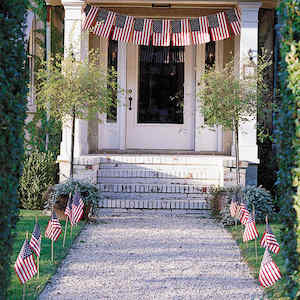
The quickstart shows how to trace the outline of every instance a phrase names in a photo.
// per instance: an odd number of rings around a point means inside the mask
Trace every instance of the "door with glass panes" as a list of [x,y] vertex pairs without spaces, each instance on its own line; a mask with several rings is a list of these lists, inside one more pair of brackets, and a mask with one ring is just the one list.
[[126,149],[158,149],[181,150],[194,150],[194,136],[195,80],[195,52],[194,47],[146,47],[127,44],[127,96]]

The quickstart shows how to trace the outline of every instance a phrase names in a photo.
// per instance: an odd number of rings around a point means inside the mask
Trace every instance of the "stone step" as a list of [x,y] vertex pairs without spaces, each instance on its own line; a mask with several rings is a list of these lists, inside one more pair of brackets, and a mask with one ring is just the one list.
[[98,186],[100,192],[124,193],[166,193],[171,194],[169,193],[184,194],[201,194],[208,193],[211,187],[212,186],[205,186],[186,184],[160,184],[162,183],[154,184],[139,184],[135,183],[131,184],[130,183],[118,184],[106,184],[101,183]]
[[205,201],[189,200],[191,201],[184,200],[164,199],[144,200],[146,199],[139,200],[141,199],[102,199],[99,204],[99,207],[109,208],[130,209],[175,209],[198,210],[205,210],[210,209],[209,205]]

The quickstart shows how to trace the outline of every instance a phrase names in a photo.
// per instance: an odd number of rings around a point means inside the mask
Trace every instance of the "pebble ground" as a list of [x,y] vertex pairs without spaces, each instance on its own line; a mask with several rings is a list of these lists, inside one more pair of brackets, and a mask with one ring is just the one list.
[[188,215],[176,215],[153,213],[144,214],[125,214],[117,216],[106,216],[98,217],[96,224],[87,225],[79,237],[61,266],[38,299],[43,300],[49,299],[58,300],[62,299],[125,300],[199,300],[203,299],[230,300],[236,299],[243,300],[262,299],[263,291],[252,277],[246,264],[242,262],[239,249],[228,232],[208,216]]

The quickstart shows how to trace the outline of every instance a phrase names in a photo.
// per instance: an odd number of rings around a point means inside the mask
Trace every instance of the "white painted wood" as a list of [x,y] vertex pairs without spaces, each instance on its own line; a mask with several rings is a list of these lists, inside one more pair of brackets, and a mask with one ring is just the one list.
[[[138,52],[138,46],[131,44],[127,44],[127,89],[132,89],[132,109],[130,112],[127,105],[127,116],[126,147],[129,149],[169,149],[194,150],[194,123],[195,113],[194,115],[195,91],[194,85],[195,77],[195,72],[193,67],[195,64],[195,54],[194,47],[190,46],[185,48],[185,62],[184,105],[184,124],[137,124],[138,90],[138,71],[139,67]],[[127,103],[129,96],[127,93]]]
[[[251,48],[254,54],[254,62],[256,62],[256,59],[258,47],[258,12],[262,2],[240,2],[239,4],[241,12],[241,23],[240,46],[239,56],[240,60],[240,70],[243,70],[243,64],[247,63],[248,52]],[[239,131],[239,144],[240,160],[248,161],[254,163],[259,163],[258,155],[256,127],[256,119],[255,119],[240,125]]]
[[[106,114],[101,114],[99,117],[100,121],[98,127],[99,125],[98,150],[109,149],[119,149],[120,137],[119,123],[120,123],[119,105],[118,104],[117,113],[117,122],[107,122]],[[99,38],[99,43],[98,48],[100,51],[102,59],[102,64],[107,68],[108,54],[108,40],[104,38]],[[118,59],[119,62],[119,56]]]

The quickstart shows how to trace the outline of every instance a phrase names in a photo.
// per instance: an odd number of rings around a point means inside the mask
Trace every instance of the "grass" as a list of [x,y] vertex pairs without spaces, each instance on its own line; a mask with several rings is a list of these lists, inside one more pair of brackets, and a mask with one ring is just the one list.
[[[243,242],[242,238],[244,230],[244,226],[238,225],[235,229],[235,226],[227,227],[228,231],[232,234],[233,238],[235,239],[241,250],[242,255],[244,259],[247,263],[253,276],[258,280],[258,276],[261,262],[264,254],[265,248],[260,247],[260,240],[262,236],[265,229],[265,225],[260,224],[256,224],[257,229],[259,233],[259,238],[257,241],[258,259],[256,263],[255,241],[254,240],[247,243]],[[268,293],[268,299],[279,299],[284,300],[288,298],[279,297],[280,290],[281,280],[278,280],[272,287],[265,289],[265,292]],[[285,272],[284,263],[284,258],[282,255],[281,250],[278,255],[271,253],[273,261],[277,264],[282,274]],[[270,224],[273,232],[276,238],[280,245],[279,235],[281,224]],[[299,242],[300,245],[300,239]]]
[[13,254],[11,258],[11,281],[8,290],[8,299],[13,300],[22,299],[23,290],[23,286],[20,282],[14,270],[14,264],[24,242],[27,231],[29,235],[29,239],[31,238],[31,234],[33,230],[35,222],[35,218],[38,217],[38,221],[41,229],[42,239],[40,261],[40,269],[39,280],[36,276],[26,283],[26,300],[31,300],[36,299],[40,292],[44,289],[45,285],[50,279],[55,272],[61,261],[66,255],[73,241],[78,235],[81,229],[84,225],[84,221],[73,228],[72,239],[70,235],[70,228],[68,223],[68,232],[66,237],[65,248],[63,248],[63,237],[65,225],[65,221],[60,221],[63,231],[58,240],[54,244],[54,262],[51,264],[51,240],[43,236],[48,223],[49,216],[42,215],[41,211],[21,210],[20,214],[20,218],[17,224],[15,241],[14,243]]

